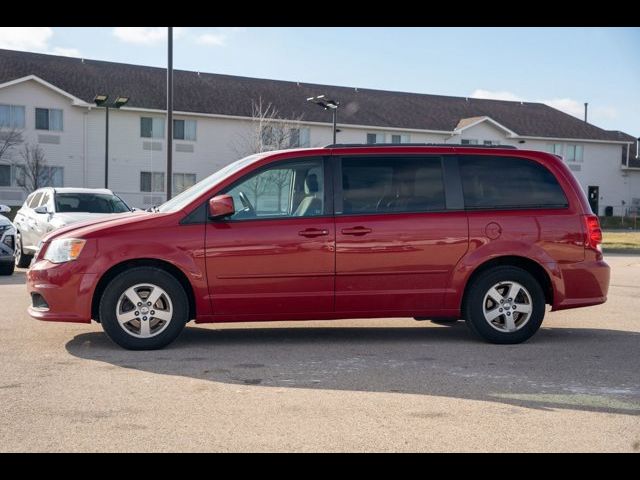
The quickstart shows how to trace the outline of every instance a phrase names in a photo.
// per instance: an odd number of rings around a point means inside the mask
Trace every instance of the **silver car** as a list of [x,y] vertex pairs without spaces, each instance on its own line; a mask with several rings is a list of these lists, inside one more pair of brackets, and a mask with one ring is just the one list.
[[48,187],[39,189],[29,195],[16,215],[14,222],[17,231],[16,236],[16,246],[15,265],[19,267],[28,267],[37,249],[41,239],[50,232],[56,229],[73,223],[131,211],[133,210],[118,196],[108,189],[68,188],[58,188]]
[[14,270],[15,238],[16,231],[14,226],[11,221],[2,214],[10,212],[10,208],[4,205],[0,205],[0,275],[11,275]]

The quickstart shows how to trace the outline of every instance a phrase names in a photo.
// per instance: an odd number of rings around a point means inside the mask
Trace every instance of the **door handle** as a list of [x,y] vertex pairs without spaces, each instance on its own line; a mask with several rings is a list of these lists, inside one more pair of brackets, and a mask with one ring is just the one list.
[[345,235],[354,235],[358,236],[361,235],[365,235],[372,232],[372,229],[364,227],[359,226],[357,227],[347,228],[341,229],[341,233]]
[[305,237],[311,238],[320,236],[324,236],[329,234],[329,231],[325,229],[308,228],[310,229],[301,230],[298,234]]

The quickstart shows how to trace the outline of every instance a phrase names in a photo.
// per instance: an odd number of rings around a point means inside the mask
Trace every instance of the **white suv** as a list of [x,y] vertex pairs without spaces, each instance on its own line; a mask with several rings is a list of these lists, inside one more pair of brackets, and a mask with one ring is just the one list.
[[29,195],[15,217],[14,223],[17,230],[15,264],[19,267],[28,267],[38,247],[40,240],[47,234],[53,230],[77,222],[132,211],[130,207],[118,196],[108,189],[70,188],[59,188],[47,187],[35,191]]

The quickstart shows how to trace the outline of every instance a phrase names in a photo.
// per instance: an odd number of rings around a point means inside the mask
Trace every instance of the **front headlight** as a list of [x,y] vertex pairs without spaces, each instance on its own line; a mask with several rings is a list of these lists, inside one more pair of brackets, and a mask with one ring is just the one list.
[[43,258],[53,263],[62,263],[74,260],[78,258],[87,240],[70,238],[72,239],[57,239],[53,240],[46,250]]

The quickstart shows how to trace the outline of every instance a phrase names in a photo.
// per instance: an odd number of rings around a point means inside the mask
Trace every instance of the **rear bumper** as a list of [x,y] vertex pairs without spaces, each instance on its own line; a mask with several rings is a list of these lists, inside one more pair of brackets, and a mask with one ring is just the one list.
[[557,285],[554,299],[553,310],[559,310],[596,305],[606,302],[608,293],[610,278],[610,266],[603,260],[591,260],[568,265],[561,267],[561,285]]
[[33,264],[27,272],[27,290],[31,297],[35,294],[40,294],[46,303],[47,307],[36,307],[32,304],[28,309],[28,314],[33,318],[44,321],[91,323],[91,303],[97,275],[77,272],[77,266],[71,262],[60,264],[54,264],[45,260],[40,260]]

